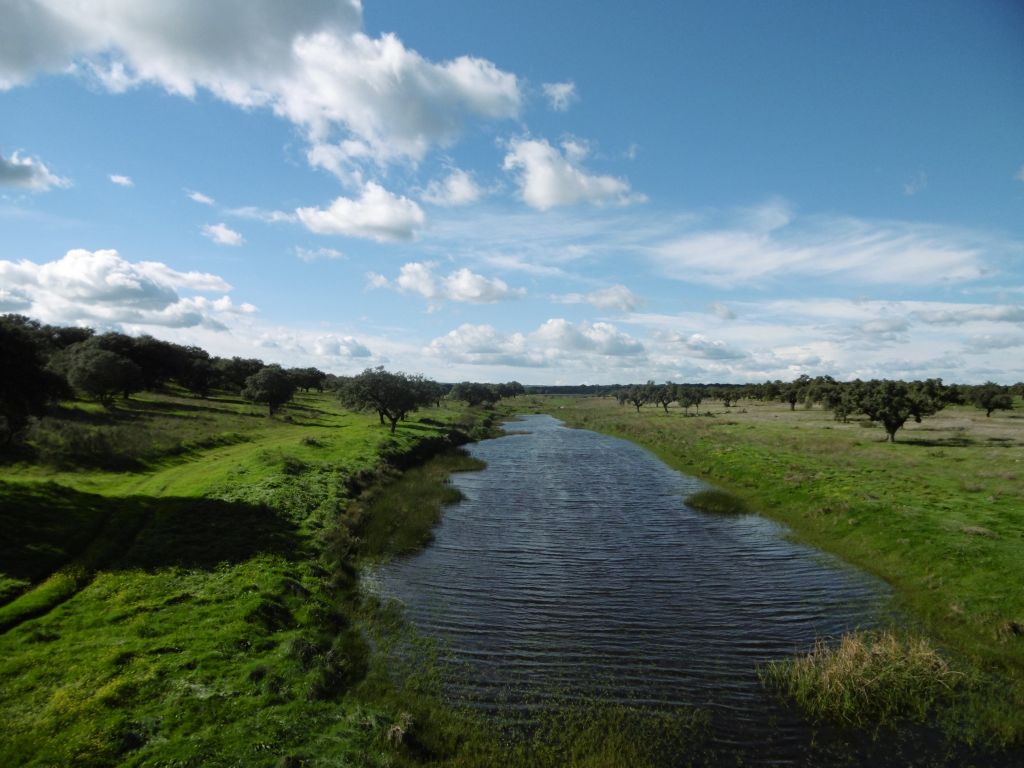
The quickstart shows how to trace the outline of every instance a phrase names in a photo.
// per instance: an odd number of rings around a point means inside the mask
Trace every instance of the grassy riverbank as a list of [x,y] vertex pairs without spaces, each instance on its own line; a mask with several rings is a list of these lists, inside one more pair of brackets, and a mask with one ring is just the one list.
[[345,412],[329,395],[302,395],[277,418],[232,397],[207,399],[146,394],[107,412],[86,403],[73,404],[34,431],[35,447],[0,467],[0,702],[5,735],[0,741],[0,765],[299,765],[311,760],[321,764],[394,765],[405,749],[393,734],[403,712],[363,684],[374,659],[355,578],[358,558],[403,550],[427,536],[422,528],[409,540],[391,537],[361,515],[353,499],[413,459],[446,444],[451,425],[467,418],[461,408],[425,412],[390,436],[374,417]]
[[870,424],[836,422],[828,412],[749,402],[726,409],[719,403],[704,404],[700,417],[648,406],[639,414],[606,398],[553,398],[534,401],[533,409],[554,414],[569,424],[625,437],[651,449],[668,463],[720,486],[762,513],[786,523],[798,539],[835,554],[891,583],[901,607],[979,682],[957,697],[955,717],[967,720],[967,731],[1018,744],[1024,739],[1024,415],[1019,410],[986,418],[983,412],[966,407],[950,408],[901,432],[896,444],[885,444],[883,430]]

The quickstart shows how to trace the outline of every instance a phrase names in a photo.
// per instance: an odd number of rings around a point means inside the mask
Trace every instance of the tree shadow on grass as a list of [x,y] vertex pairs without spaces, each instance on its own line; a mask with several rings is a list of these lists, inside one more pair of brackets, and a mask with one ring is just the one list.
[[8,535],[0,553],[0,633],[48,612],[85,588],[99,572],[140,569],[153,572],[170,567],[213,570],[226,563],[240,563],[262,554],[273,554],[295,560],[300,554],[300,539],[295,526],[266,506],[203,498],[103,497],[52,484],[0,484],[0,521]]
[[64,566],[74,563],[88,571],[128,568],[157,569],[172,566],[212,570],[222,563],[239,563],[259,554],[275,554],[291,559],[297,558],[301,542],[295,525],[267,506],[203,498],[107,497],[83,492],[54,483],[0,483],[0,529],[5,533],[0,541],[0,574],[35,584]]

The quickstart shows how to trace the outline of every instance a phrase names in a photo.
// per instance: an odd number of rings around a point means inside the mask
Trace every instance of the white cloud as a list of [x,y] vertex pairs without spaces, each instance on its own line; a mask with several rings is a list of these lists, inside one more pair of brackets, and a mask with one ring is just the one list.
[[709,307],[712,314],[723,320],[731,320],[737,317],[736,313],[729,307],[725,304],[720,302],[713,302]]
[[728,227],[694,229],[647,250],[654,264],[663,274],[676,279],[725,287],[797,276],[833,279],[864,284],[913,284],[958,283],[983,277],[987,270],[983,256],[985,246],[1006,249],[1006,244],[986,243],[971,234],[948,228],[904,222],[878,222],[829,216],[795,217],[776,201],[750,211],[742,211]]
[[229,215],[240,218],[260,221],[266,223],[295,223],[298,219],[296,214],[278,210],[272,210],[264,209],[254,206],[244,206],[228,209],[224,212]]
[[[436,305],[444,301],[484,304],[519,298],[525,295],[525,289],[512,289],[500,278],[488,278],[465,268],[456,269],[444,278],[434,274],[435,264],[428,262],[412,262],[403,265],[393,287],[402,292],[419,295]],[[372,272],[369,276],[370,288],[388,287],[392,284],[381,275]]]
[[352,336],[341,337],[332,335],[318,337],[314,344],[314,350],[317,355],[331,357],[362,358],[371,357],[370,349]]
[[587,303],[600,309],[622,312],[630,312],[635,310],[640,302],[637,296],[627,287],[623,285],[615,285],[608,288],[596,290],[586,294],[574,293],[567,294],[556,298],[560,303],[575,304]]
[[544,93],[548,100],[550,108],[556,111],[563,112],[567,111],[572,104],[579,99],[576,89],[575,82],[544,83],[542,86]]
[[436,180],[430,182],[421,197],[426,202],[436,205],[447,207],[453,207],[471,204],[477,202],[485,193],[468,172],[456,168],[444,179],[440,181]]
[[1018,305],[966,305],[927,303],[921,303],[922,308],[914,311],[913,317],[921,322],[932,325],[961,325],[971,322],[984,321],[998,323],[1005,323],[1024,324],[1024,306]]
[[112,174],[109,177],[110,181],[116,185],[124,187],[133,187],[135,182],[129,177],[124,175]]
[[375,289],[386,288],[390,286],[390,282],[384,275],[374,272],[368,272],[366,275],[368,289]]
[[1024,164],[1018,171],[1014,178],[1020,181],[1024,181]]
[[34,192],[47,191],[52,188],[65,188],[71,186],[71,180],[54,175],[39,158],[24,156],[15,151],[8,159],[0,155],[0,186],[9,186],[28,190]]
[[688,335],[676,334],[671,334],[664,340],[680,349],[683,356],[711,360],[735,360],[746,357],[747,353],[731,346],[723,340],[713,340],[700,333],[693,333]]
[[496,366],[551,367],[578,362],[617,366],[632,365],[643,357],[645,350],[642,343],[608,323],[573,323],[556,317],[547,321],[530,333],[503,334],[490,325],[463,324],[449,333],[430,342],[427,348],[428,354],[444,359],[448,363]]
[[547,210],[554,207],[586,202],[596,205],[612,204],[623,205],[644,200],[644,196],[631,193],[629,182],[615,177],[589,174],[572,162],[586,152],[584,146],[578,142],[568,142],[562,146],[567,150],[565,155],[545,140],[513,139],[503,163],[504,170],[517,172],[521,196],[528,205],[539,210]]
[[231,246],[241,246],[245,242],[243,236],[238,232],[233,230],[223,223],[219,223],[211,225],[204,225],[202,229],[202,234],[217,244]]
[[910,180],[903,184],[903,192],[905,196],[913,196],[928,188],[928,181],[927,174],[922,171],[920,171]]
[[322,247],[314,249],[309,249],[298,246],[296,246],[294,250],[297,257],[304,261],[309,262],[321,259],[339,260],[347,258],[344,253],[332,248]]
[[302,128],[311,144],[334,146],[357,161],[366,156],[378,162],[421,158],[430,147],[453,142],[466,118],[505,119],[519,114],[522,98],[517,78],[483,59],[463,55],[445,62],[430,62],[389,33],[373,39],[362,32],[362,12],[359,0],[313,0],[297,4],[266,0],[182,0],[171,5],[123,0],[97,0],[89,3],[41,0],[35,3],[18,2],[6,11],[0,34],[0,90],[29,81],[36,72],[65,72],[70,65],[115,93],[149,82],[191,99],[201,89],[242,108],[267,108]]
[[127,262],[114,250],[89,251],[76,249],[67,252],[62,259],[45,263],[0,261],[0,282],[7,287],[0,300],[47,322],[98,324],[102,326],[129,324],[175,327],[205,326],[215,328],[223,328],[218,316],[226,314],[251,314],[256,308],[249,304],[234,305],[229,297],[180,296],[179,288],[202,292],[224,292],[231,288],[221,277],[206,273],[177,271],[160,262]]
[[215,203],[214,199],[198,191],[194,191],[186,190],[186,195],[192,200],[198,203],[211,206]]
[[307,207],[297,209],[296,213],[300,221],[311,231],[318,234],[332,234],[373,239],[379,241],[410,240],[425,223],[425,216],[421,208],[413,201],[403,196],[396,196],[374,182],[366,182],[358,199],[337,197],[327,209]]

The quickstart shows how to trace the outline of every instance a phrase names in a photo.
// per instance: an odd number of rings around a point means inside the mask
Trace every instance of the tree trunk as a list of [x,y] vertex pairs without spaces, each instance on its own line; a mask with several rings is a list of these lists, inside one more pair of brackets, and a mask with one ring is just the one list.
[[397,422],[399,421],[399,417],[390,418],[390,430],[391,434],[395,434]]

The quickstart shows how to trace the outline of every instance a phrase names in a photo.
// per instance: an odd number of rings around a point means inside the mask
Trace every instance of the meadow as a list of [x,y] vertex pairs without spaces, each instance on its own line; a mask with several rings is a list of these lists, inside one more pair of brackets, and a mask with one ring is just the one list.
[[274,419],[264,409],[225,395],[203,399],[173,392],[139,395],[108,410],[86,402],[69,402],[33,427],[30,446],[0,467],[0,684],[0,714],[4,723],[0,765],[297,765],[314,759],[332,764],[391,765],[404,750],[393,729],[401,714],[380,682],[358,693],[374,661],[366,627],[374,616],[363,609],[357,572],[362,557],[382,557],[426,541],[445,496],[443,480],[460,459],[450,458],[425,481],[437,498],[418,507],[424,516],[419,525],[365,520],[360,502],[399,474],[400,468],[467,439],[481,419],[455,407],[422,412],[391,435],[371,416],[344,411],[332,395],[304,394]]
[[[921,648],[913,643],[923,638],[950,665],[963,685],[939,684],[944,695],[914,693],[922,686],[907,685],[907,699],[890,714],[939,718],[966,739],[999,743],[1021,743],[1024,732],[1024,410],[998,412],[987,418],[982,410],[956,405],[901,431],[896,443],[886,443],[883,429],[864,420],[837,421],[825,410],[746,400],[727,409],[720,403],[704,403],[699,416],[649,405],[639,412],[610,398],[535,398],[533,409],[553,414],[573,426],[619,435],[647,447],[672,466],[707,480],[742,506],[787,524],[794,538],[833,554],[887,581],[893,588],[897,610],[906,618],[899,630],[906,643],[880,642],[875,657],[885,648]],[[795,665],[780,687],[808,701],[818,696],[803,669]],[[817,700],[818,714],[856,720],[841,692],[833,702]],[[906,665],[905,677],[920,676],[921,665]],[[780,681],[779,669],[766,677]],[[866,704],[866,718],[877,700]],[[817,683],[830,684],[819,674]]]

